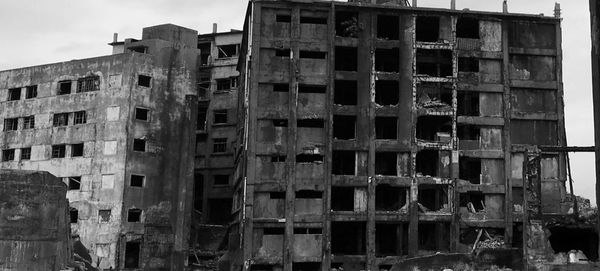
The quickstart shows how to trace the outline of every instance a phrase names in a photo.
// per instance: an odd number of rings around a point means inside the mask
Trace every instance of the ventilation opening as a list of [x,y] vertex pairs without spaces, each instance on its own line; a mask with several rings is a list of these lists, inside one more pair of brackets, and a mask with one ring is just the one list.
[[445,142],[449,142],[451,138],[452,128],[452,118],[447,116],[420,116],[417,120],[416,135],[418,139],[430,141]]
[[300,19],[300,23],[303,24],[327,24],[327,18],[325,17],[315,17],[301,16]]
[[439,151],[435,150],[422,150],[417,153],[416,158],[416,167],[417,175],[427,176],[440,177],[439,171],[438,166],[439,168]]
[[380,257],[385,256],[400,256],[408,254],[408,223],[393,224],[381,223],[376,223],[376,229],[375,236],[376,256]]
[[397,139],[397,118],[395,117],[376,117],[375,120],[376,139]]
[[324,126],[324,121],[321,119],[301,119],[297,120],[297,127],[312,128],[323,128]]
[[357,47],[335,47],[335,70],[344,71],[357,71]]
[[426,82],[422,82],[417,85],[417,102],[419,107],[426,108],[446,108],[452,106],[452,88],[450,84],[436,83]]
[[348,80],[336,80],[335,83],[334,99],[334,103],[340,105],[357,105],[357,82]]
[[397,81],[381,80],[377,80],[375,86],[375,102],[380,105],[397,105],[399,102],[399,82]]
[[327,54],[326,52],[312,51],[301,51],[299,52],[299,56],[300,58],[311,59],[325,59]]
[[333,211],[354,211],[354,187],[337,187],[333,186],[331,190],[331,207]]
[[336,35],[342,37],[358,37],[359,28],[358,19],[358,13],[354,12],[349,12],[339,11],[335,13],[336,21]]
[[129,209],[128,212],[127,218],[127,222],[140,222],[141,220],[142,210],[138,209]]
[[461,17],[457,19],[456,30],[456,34],[458,38],[480,39],[479,24],[479,20],[474,18],[462,17]]
[[124,267],[127,268],[139,268],[140,256],[140,249],[141,245],[140,242],[136,241],[129,241],[131,242],[126,242],[125,249],[125,254]]
[[449,238],[450,234],[450,227],[449,223],[419,223],[418,228],[418,249],[422,251],[448,251],[449,249],[450,242]]
[[276,92],[289,92],[289,84],[273,84],[273,91]]
[[479,72],[479,60],[476,58],[464,58],[462,57],[458,59],[458,71],[461,72]]
[[418,199],[419,207],[419,212],[444,212],[449,211],[448,202],[448,187],[445,185],[419,185]]
[[481,159],[477,158],[465,157],[459,157],[459,179],[466,180],[474,184],[481,184]]
[[209,199],[208,206],[208,223],[223,225],[227,224],[231,219],[232,203],[232,199],[228,198],[222,199]]
[[337,175],[355,175],[355,151],[336,151],[334,150],[332,154],[332,174]]
[[285,15],[279,14],[277,15],[276,16],[276,22],[285,23],[290,23],[291,21],[291,16],[289,15]]
[[440,17],[434,17],[420,16],[416,18],[416,40],[424,42],[436,42],[439,40],[440,24]]
[[376,186],[376,190],[375,197],[376,201],[375,206],[376,211],[408,211],[407,206],[408,189],[403,187],[395,187],[385,184],[381,184]]
[[356,116],[346,116],[334,115],[333,122],[333,133],[334,139],[347,140],[351,139],[355,139],[356,129]]
[[299,85],[298,90],[299,93],[326,93],[327,87],[328,86],[320,85]]
[[323,161],[323,155],[313,154],[300,154],[296,156],[296,162],[299,163],[322,163]]
[[448,77],[453,75],[452,66],[452,52],[449,50],[437,50],[421,49],[417,49],[417,62],[416,66],[418,75],[425,75],[435,77]]
[[459,140],[479,140],[480,138],[480,127],[476,125],[458,125],[457,128],[457,132]]
[[391,49],[376,49],[375,56],[375,70],[383,72],[395,72],[395,73],[399,72],[399,48],[393,48]]
[[275,52],[275,56],[280,57],[285,57],[289,58],[290,56],[290,49],[276,49]]
[[598,260],[598,235],[593,228],[561,227],[551,227],[549,229],[551,233],[549,240],[553,250],[555,253],[564,252],[568,253],[571,250],[581,250],[589,260],[596,261]]
[[485,209],[485,198],[483,193],[478,191],[472,191],[465,193],[461,193],[459,197],[459,207],[464,208],[468,211],[472,213],[476,213]]
[[377,152],[375,155],[375,174],[380,175],[397,176],[397,154],[393,152]]
[[295,196],[296,198],[307,199],[321,199],[323,195],[323,192],[321,191],[309,190],[298,190],[300,191],[296,191]]
[[377,15],[377,38],[381,39],[390,40],[399,40],[399,16],[395,16]]
[[317,271],[321,270],[321,263],[319,262],[294,262],[292,265],[292,271]]
[[332,254],[351,255],[362,255],[366,253],[366,222],[331,222],[331,250]]
[[480,116],[479,103],[479,92],[458,92],[457,103],[457,114],[460,116]]

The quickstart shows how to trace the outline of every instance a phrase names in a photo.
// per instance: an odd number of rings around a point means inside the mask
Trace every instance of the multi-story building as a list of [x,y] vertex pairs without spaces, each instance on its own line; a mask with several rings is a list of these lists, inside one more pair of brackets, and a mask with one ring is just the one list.
[[[565,146],[560,17],[508,13],[410,7],[403,1],[278,1],[254,0],[249,2],[240,57],[239,118],[233,208],[234,222],[231,228],[229,259],[233,270],[329,270],[336,267],[345,270],[384,270],[408,257],[447,252],[470,252],[484,229],[484,239],[500,240],[503,247],[522,247],[524,235],[532,235],[535,215],[565,213],[565,154],[542,151],[537,146]],[[538,186],[528,186],[535,176],[539,177]],[[539,172],[531,169],[536,162]]]
[[199,54],[196,31],[169,24],[144,28],[141,40],[128,39],[123,42],[113,42],[113,55],[10,70],[0,71],[0,143],[2,154],[1,169],[43,170],[63,178],[68,185],[67,197],[71,205],[70,217],[72,234],[78,235],[94,257],[92,265],[102,268],[158,270],[181,270],[188,257],[188,244],[193,197],[194,143],[197,101],[196,90],[197,61]]

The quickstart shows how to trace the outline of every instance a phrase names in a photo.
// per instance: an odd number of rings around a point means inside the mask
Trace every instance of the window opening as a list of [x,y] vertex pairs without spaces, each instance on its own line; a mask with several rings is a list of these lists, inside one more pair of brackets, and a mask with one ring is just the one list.
[[77,144],[72,144],[71,147],[71,156],[74,157],[82,157],[84,154],[84,143],[81,143]]
[[68,190],[80,190],[81,186],[81,177],[79,176],[75,177],[67,177]]
[[145,176],[141,175],[138,175],[132,174],[130,178],[130,186],[135,187],[142,187],[144,186]]
[[398,40],[399,38],[399,16],[379,15],[377,17],[377,38],[381,39],[390,40]]
[[33,85],[31,86],[27,86],[26,89],[26,99],[36,98],[37,96],[37,85]]
[[375,120],[376,139],[397,139],[397,118],[395,117],[376,117]]
[[8,119],[4,119],[4,131],[8,131],[17,130],[18,128],[18,118],[6,118]]
[[52,145],[52,158],[63,158],[65,157],[66,149],[66,145],[62,144],[60,145]]
[[229,175],[214,175],[213,177],[214,181],[213,185],[216,186],[225,186],[229,185]]
[[332,254],[351,255],[363,255],[366,251],[366,222],[331,222],[331,250]]
[[58,95],[63,95],[70,94],[71,92],[71,88],[72,82],[70,81],[60,81],[59,80],[58,85],[59,90]]
[[238,55],[238,50],[237,52],[238,47],[237,44],[233,44],[231,45],[227,45],[217,46],[218,50],[218,58],[222,58],[235,57]]
[[333,186],[331,190],[331,206],[332,210],[337,211],[354,211],[354,187],[339,187]]
[[378,48],[375,52],[375,70],[382,72],[393,72],[395,73],[399,72],[399,48],[395,48],[387,49]]
[[77,84],[76,93],[86,92],[90,91],[94,91],[98,90],[100,85],[100,81],[99,76],[87,76],[89,77],[80,78],[77,80]]
[[404,187],[396,187],[385,184],[380,184],[376,186],[375,197],[375,207],[376,211],[396,211],[407,212],[408,210],[407,199],[408,189]]
[[332,153],[332,174],[337,175],[355,175],[355,151],[346,151],[334,150]]
[[299,85],[298,90],[299,93],[326,93],[327,87],[328,86],[322,85]]
[[146,150],[146,140],[142,139],[134,139],[133,145],[133,149],[134,151],[145,152]]
[[152,77],[144,75],[138,75],[138,86],[147,87],[151,87],[151,81]]
[[345,140],[355,139],[356,131],[356,116],[348,116],[334,115],[333,120],[333,133],[334,139]]
[[479,25],[479,20],[475,18],[463,17],[459,17],[457,20],[456,28],[456,32],[457,38],[461,38],[478,39],[480,38]]
[[297,122],[297,127],[312,128],[322,128],[324,127],[324,123],[323,119],[298,119]]
[[391,152],[376,152],[375,157],[375,174],[380,175],[397,176],[397,153]]
[[425,176],[440,177],[439,166],[439,150],[422,150],[417,153],[416,158],[416,165],[417,175]]
[[416,40],[423,42],[437,42],[439,39],[440,21],[440,17],[418,16],[416,19]]
[[8,101],[20,100],[21,92],[21,88],[13,88],[8,90]]
[[215,110],[213,111],[214,119],[214,124],[225,124],[229,121],[228,120],[227,110]]
[[334,99],[334,103],[340,105],[357,105],[357,82],[348,80],[336,80],[335,83]]
[[452,52],[449,50],[439,50],[421,49],[417,49],[417,62],[416,66],[418,75],[425,75],[435,77],[449,77],[453,76],[452,61]]
[[358,12],[353,12],[339,11],[335,13],[336,25],[336,35],[343,37],[352,37],[357,38],[360,30],[358,22]]
[[227,144],[227,138],[213,138],[213,152],[216,153],[222,153],[226,152]]
[[479,103],[479,93],[475,92],[467,92],[459,91],[457,99],[457,114],[460,116],[480,116]]
[[22,148],[21,151],[21,160],[30,160],[31,158],[31,148]]
[[323,161],[323,155],[315,154],[298,154],[296,157],[296,162],[299,163],[322,163]]
[[459,157],[459,179],[466,180],[474,184],[481,184],[481,175],[482,171],[481,163],[481,159],[477,158],[467,157]]
[[76,111],[78,112],[74,112],[74,124],[83,124],[87,123],[87,115],[86,111]]
[[28,116],[23,118],[23,129],[34,129],[35,127],[35,118],[32,114],[32,116]]
[[149,111],[148,109],[136,107],[135,110],[135,116],[136,120],[148,121],[149,119]]
[[335,70],[344,71],[357,71],[358,56],[357,55],[357,47],[345,47],[335,46]]
[[419,106],[423,108],[450,108],[452,104],[452,88],[449,84],[428,82],[422,82],[417,85],[417,102]]
[[127,222],[141,222],[142,209],[133,208],[128,210]]
[[399,102],[399,81],[383,80],[377,80],[375,86],[375,102],[380,105],[397,105]]
[[299,53],[299,57],[301,58],[310,59],[326,59],[327,52],[311,51],[302,51],[302,49]]
[[416,135],[417,139],[431,141],[442,142],[446,143],[450,141],[452,132],[452,118],[447,116],[420,116],[417,120]]

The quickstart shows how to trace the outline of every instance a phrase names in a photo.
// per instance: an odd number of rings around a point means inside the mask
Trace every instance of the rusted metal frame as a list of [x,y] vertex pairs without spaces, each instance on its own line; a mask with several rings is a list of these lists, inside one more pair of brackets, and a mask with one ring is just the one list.
[[502,23],[502,41],[503,63],[503,81],[504,89],[503,98],[504,108],[503,112],[504,116],[503,137],[504,147],[504,167],[505,189],[504,207],[505,233],[504,240],[506,245],[512,244],[513,234],[513,217],[512,186],[511,177],[512,173],[511,134],[510,128],[511,120],[511,98],[510,77],[509,73],[510,67],[509,42],[508,44],[509,35],[508,30],[510,21],[503,20]]
[[[416,175],[416,155],[417,151],[416,132],[416,124],[418,117],[416,103],[417,87],[416,52],[417,51],[416,32],[416,14],[406,16],[412,16],[412,48],[413,52],[412,56],[412,70],[413,74],[412,85],[412,113],[411,120],[412,124],[411,143],[411,162],[410,169],[412,180],[410,188],[410,196],[407,200],[409,201],[409,212],[408,241],[408,256],[416,256],[418,249],[418,185]],[[416,6],[416,0],[413,0],[413,6]]]
[[376,228],[375,217],[375,184],[375,162],[376,150],[375,141],[376,137],[375,126],[376,111],[375,98],[375,82],[376,78],[375,63],[375,49],[376,29],[377,25],[376,18],[377,14],[373,9],[367,13],[362,13],[369,16],[369,26],[364,28],[368,30],[368,36],[363,36],[369,49],[369,98],[368,102],[369,132],[369,143],[368,174],[369,172],[367,191],[367,214],[366,237],[366,249],[367,254],[366,265],[367,270],[377,270],[376,261],[376,248],[375,232]]

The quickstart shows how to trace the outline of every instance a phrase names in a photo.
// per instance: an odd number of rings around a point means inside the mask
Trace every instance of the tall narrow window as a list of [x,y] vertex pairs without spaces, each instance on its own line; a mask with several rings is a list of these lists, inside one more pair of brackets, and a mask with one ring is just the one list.
[[74,112],[74,124],[83,124],[87,123],[87,116],[86,111],[76,111],[78,112]]
[[125,252],[124,267],[127,268],[137,268],[139,267],[140,257],[140,251],[141,243],[137,241],[130,241],[125,243]]
[[33,85],[31,86],[27,86],[26,89],[26,99],[36,98],[37,96],[37,85]]
[[69,211],[69,215],[70,221],[71,224],[75,224],[78,223],[78,210],[75,208],[71,207]]
[[28,116],[23,118],[23,129],[33,129],[35,126],[35,117],[33,116]]

